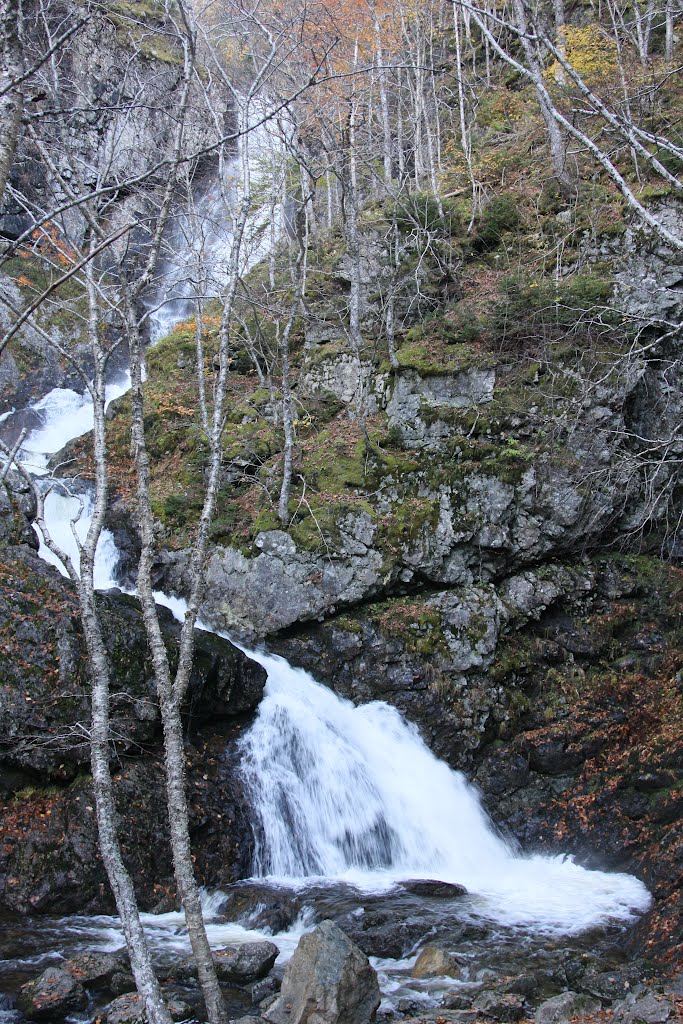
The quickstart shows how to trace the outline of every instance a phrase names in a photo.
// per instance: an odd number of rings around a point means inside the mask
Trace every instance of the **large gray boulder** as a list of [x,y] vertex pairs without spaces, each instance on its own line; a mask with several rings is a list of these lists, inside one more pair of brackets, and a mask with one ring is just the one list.
[[535,1024],[565,1024],[576,1015],[595,1013],[601,1008],[600,1002],[582,994],[571,991],[565,991],[541,1003],[535,1012]]
[[381,999],[376,975],[367,958],[339,927],[327,919],[311,932],[303,936],[285,970],[280,996],[266,1012],[265,1017],[274,1024],[367,1024],[374,1019]]
[[273,967],[279,953],[279,949],[274,943],[266,941],[244,943],[240,945],[226,947],[214,952],[214,961],[218,976],[221,980],[237,983],[244,983],[256,981],[265,977]]

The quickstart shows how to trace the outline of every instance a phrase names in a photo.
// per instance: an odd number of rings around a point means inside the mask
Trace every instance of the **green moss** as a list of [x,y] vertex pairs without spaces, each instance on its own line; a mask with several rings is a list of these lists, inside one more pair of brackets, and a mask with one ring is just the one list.
[[385,636],[401,640],[407,653],[430,657],[438,655],[447,658],[450,654],[443,631],[441,612],[429,604],[428,599],[418,596],[408,596],[390,599],[367,606],[365,612],[370,620]]
[[333,621],[335,628],[347,633],[350,633],[356,635],[361,635],[363,631],[362,624],[356,619],[347,614],[343,614],[335,617]]

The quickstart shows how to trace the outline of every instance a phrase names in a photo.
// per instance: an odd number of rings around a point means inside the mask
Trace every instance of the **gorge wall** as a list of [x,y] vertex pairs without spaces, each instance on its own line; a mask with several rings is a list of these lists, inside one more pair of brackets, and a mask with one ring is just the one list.
[[[529,847],[572,852],[592,865],[635,871],[652,887],[657,903],[633,939],[658,970],[679,968],[683,951],[675,931],[683,884],[683,717],[680,547],[683,261],[632,222],[616,194],[582,186],[572,200],[513,181],[498,185],[469,230],[457,199],[440,216],[421,193],[402,224],[399,267],[390,260],[391,202],[368,200],[361,215],[362,352],[348,347],[350,256],[341,229],[319,230],[310,249],[311,294],[293,332],[291,380],[297,409],[294,482],[286,522],[276,518],[283,445],[278,361],[254,356],[247,301],[232,340],[231,402],[202,615],[213,625],[244,639],[263,641],[356,702],[386,699],[417,724],[437,756],[473,775],[495,821]],[[20,912],[70,912],[111,908],[98,858],[88,778],[86,675],[73,590],[29,552],[31,502],[14,480],[3,509],[0,604],[3,673],[0,754],[2,906]],[[260,699],[264,674],[227,645],[203,635],[186,712],[194,847],[201,881],[214,886],[249,874],[252,840],[233,744]],[[181,324],[148,353],[146,395],[154,509],[161,550],[155,568],[156,583],[167,592],[184,594],[207,461],[194,392],[195,324]],[[103,595],[116,663],[114,762],[128,857],[145,908],[171,905],[169,852],[151,839],[166,832],[159,802],[159,724],[137,607],[125,598]],[[155,150],[177,95],[178,54],[168,50],[152,3],[133,47],[114,17],[93,20],[73,57],[73,88],[105,112],[116,99],[119,67],[131,65],[158,112],[133,121],[121,158],[129,175]],[[122,579],[133,584],[136,544],[127,396],[109,409],[108,439],[115,500],[108,517],[123,550]],[[27,329],[1,362],[4,410],[73,380],[70,368]],[[76,289],[42,317],[41,325],[82,358],[83,291]],[[16,181],[40,205],[63,197],[27,146],[20,154]],[[41,283],[32,253],[18,252],[4,283],[16,303],[27,302]],[[92,469],[86,439],[57,454],[55,463],[87,478]],[[108,139],[97,118],[78,135],[85,162],[95,163]],[[397,307],[397,367],[387,359],[383,313],[390,289]],[[220,322],[218,303],[208,304],[202,324],[209,376]],[[666,222],[681,224],[678,207],[667,193],[653,198]],[[0,226],[9,241],[22,230],[21,211],[10,208]],[[246,285],[260,295],[271,268],[254,267]],[[125,191],[112,202],[111,221],[123,216],[129,199]],[[563,241],[561,266],[545,258],[559,236]],[[291,281],[278,265],[275,285],[285,294]],[[90,95],[94,69],[105,87]],[[190,121],[199,148],[203,125]]]

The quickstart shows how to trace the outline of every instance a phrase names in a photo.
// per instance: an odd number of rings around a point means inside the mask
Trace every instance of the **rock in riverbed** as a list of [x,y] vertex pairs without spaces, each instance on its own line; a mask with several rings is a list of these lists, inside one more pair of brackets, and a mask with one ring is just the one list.
[[113,977],[124,970],[123,959],[104,953],[84,952],[65,962],[61,965],[61,969],[68,973],[74,980],[87,987],[100,988],[109,988]]
[[220,980],[238,983],[246,983],[256,981],[265,977],[271,970],[279,953],[279,949],[274,943],[267,941],[249,942],[215,951],[214,958],[217,974]]
[[[131,993],[120,996],[108,1005],[102,1016],[103,1024],[146,1024],[146,1017],[140,996],[136,993]],[[192,1016],[192,1012],[189,1005],[176,997],[165,999],[173,1021],[181,1021]]]
[[414,895],[424,898],[452,899],[467,895],[467,889],[462,885],[435,880],[427,879],[414,879],[400,882],[400,888]]
[[20,991],[17,1004],[28,1019],[39,1021],[54,1021],[64,1019],[67,1015],[85,1009],[87,1002],[86,994],[81,984],[77,981],[65,970],[53,967],[45,970],[36,980],[24,985]]
[[380,1000],[377,977],[367,958],[353,942],[331,921],[325,920],[310,933],[303,936],[285,970],[280,996],[264,1015],[273,1024],[367,1024],[374,1019]]
[[[221,981],[239,984],[248,984],[265,978],[272,968],[279,954],[279,948],[271,941],[255,941],[222,948],[212,952],[217,975]],[[173,973],[175,979],[184,981],[197,978],[197,969],[193,958],[189,957],[178,964]]]
[[416,979],[421,979],[445,976],[456,978],[460,978],[462,974],[462,962],[452,953],[438,945],[428,944],[421,951],[411,972],[411,976]]

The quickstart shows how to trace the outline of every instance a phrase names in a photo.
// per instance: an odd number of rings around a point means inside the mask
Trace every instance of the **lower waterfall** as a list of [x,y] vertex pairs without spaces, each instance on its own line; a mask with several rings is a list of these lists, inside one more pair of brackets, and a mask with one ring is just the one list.
[[247,652],[265,667],[269,677],[256,722],[241,741],[244,774],[257,822],[255,875],[289,884],[320,879],[344,880],[364,889],[388,888],[400,879],[429,878],[462,884],[481,901],[480,913],[508,925],[530,926],[548,932],[573,933],[610,921],[626,922],[648,908],[651,899],[644,885],[632,876],[584,869],[565,856],[526,856],[498,833],[482,808],[475,787],[431,753],[415,727],[382,701],[356,707],[281,658]]

